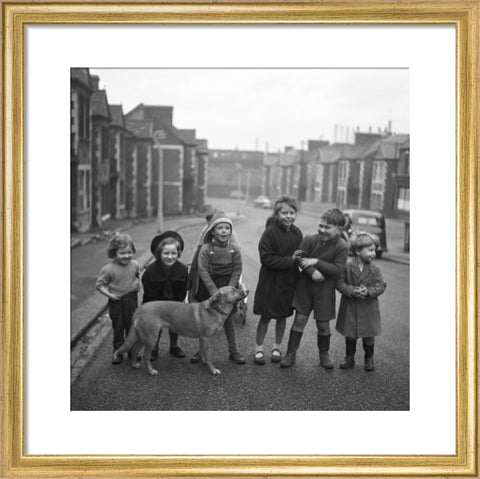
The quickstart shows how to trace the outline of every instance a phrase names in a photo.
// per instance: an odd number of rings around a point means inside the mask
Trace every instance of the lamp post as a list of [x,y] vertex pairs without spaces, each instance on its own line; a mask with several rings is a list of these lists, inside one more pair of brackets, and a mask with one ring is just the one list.
[[161,141],[166,139],[166,135],[164,130],[156,130],[153,134],[153,139],[155,144],[154,148],[158,150],[158,184],[157,223],[158,231],[160,234],[163,230],[163,152],[161,144]]
[[236,217],[240,216],[240,209],[241,189],[241,178],[242,166],[238,161],[235,165],[235,170],[237,174],[237,204]]

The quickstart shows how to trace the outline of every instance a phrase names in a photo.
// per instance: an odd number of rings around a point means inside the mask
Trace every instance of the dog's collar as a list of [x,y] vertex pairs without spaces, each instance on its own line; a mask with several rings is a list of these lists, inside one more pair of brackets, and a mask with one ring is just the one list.
[[217,307],[212,303],[210,299],[208,301],[210,307],[214,310],[220,313],[224,312],[223,311]]

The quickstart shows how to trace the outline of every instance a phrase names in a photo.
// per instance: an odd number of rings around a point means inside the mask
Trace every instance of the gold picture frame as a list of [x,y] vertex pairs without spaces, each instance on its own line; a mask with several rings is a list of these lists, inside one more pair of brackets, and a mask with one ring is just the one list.
[[[234,3],[202,2],[183,3],[83,2],[40,2],[3,0],[2,5],[2,45],[3,63],[2,126],[2,310],[1,477],[193,477],[364,476],[445,476],[478,477],[478,324],[478,139],[479,117],[479,5],[478,1],[412,2],[283,2],[279,3],[239,2]],[[25,279],[24,242],[25,237],[24,132],[25,99],[24,94],[24,29],[27,24],[69,25],[74,24],[201,24],[312,24],[407,24],[456,25],[456,291],[456,453],[451,455],[326,455],[193,455],[183,456],[89,455],[28,455],[24,454],[25,434],[24,341],[24,283]]]

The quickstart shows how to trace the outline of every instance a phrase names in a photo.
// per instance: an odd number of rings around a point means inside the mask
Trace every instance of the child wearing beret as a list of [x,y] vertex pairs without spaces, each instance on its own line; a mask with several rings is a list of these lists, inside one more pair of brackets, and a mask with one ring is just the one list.
[[[151,250],[156,260],[147,267],[142,277],[142,283],[144,291],[143,299],[143,303],[166,300],[184,302],[187,291],[188,267],[179,260],[184,248],[184,243],[182,238],[176,231],[167,231],[154,237],[151,243]],[[169,331],[170,341],[170,354],[178,358],[185,358],[185,353],[178,345],[178,334]],[[159,335],[156,346],[151,354],[152,360],[158,358],[158,343]]]

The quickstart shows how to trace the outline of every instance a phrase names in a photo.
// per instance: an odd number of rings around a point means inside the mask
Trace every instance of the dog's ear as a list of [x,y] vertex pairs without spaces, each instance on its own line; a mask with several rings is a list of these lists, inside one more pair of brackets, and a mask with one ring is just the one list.
[[218,290],[209,298],[209,302],[212,304],[216,303],[220,298],[222,293],[220,292],[222,291]]

